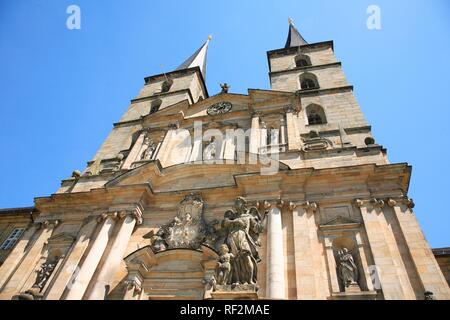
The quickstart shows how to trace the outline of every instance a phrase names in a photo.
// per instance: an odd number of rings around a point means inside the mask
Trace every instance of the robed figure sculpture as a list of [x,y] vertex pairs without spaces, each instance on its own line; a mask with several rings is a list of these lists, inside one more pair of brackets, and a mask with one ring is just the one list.
[[257,272],[257,264],[260,260],[258,249],[260,245],[259,238],[259,233],[263,231],[262,219],[257,208],[253,207],[247,208],[247,201],[242,196],[235,199],[234,210],[228,210],[225,214],[222,223],[222,228],[226,230],[226,234],[225,243],[228,247],[232,257],[231,262],[230,284],[236,285],[241,284],[256,284]]

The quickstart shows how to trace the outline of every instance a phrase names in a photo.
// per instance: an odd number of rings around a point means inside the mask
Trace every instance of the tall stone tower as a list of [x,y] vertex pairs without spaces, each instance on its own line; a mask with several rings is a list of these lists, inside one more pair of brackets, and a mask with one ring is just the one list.
[[52,196],[36,198],[32,221],[27,225],[23,218],[7,242],[8,255],[0,268],[0,299],[227,299],[421,299],[432,296],[437,299],[450,299],[449,288],[413,213],[414,202],[408,197],[411,167],[405,163],[389,164],[384,148],[376,143],[335,54],[332,41],[307,43],[290,20],[287,40],[284,48],[267,52],[271,90],[248,89],[247,94],[230,93],[228,85],[224,84],[220,93],[209,96],[205,83],[206,57],[210,38],[176,70],[145,78],[145,84],[82,173],[76,170],[70,178],[62,181],[61,188]]

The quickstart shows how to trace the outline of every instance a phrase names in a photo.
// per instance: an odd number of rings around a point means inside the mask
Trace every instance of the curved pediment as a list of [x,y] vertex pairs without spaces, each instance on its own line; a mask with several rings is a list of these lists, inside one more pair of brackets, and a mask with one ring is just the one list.
[[165,272],[172,271],[184,271],[187,269],[202,271],[202,264],[208,261],[216,261],[219,257],[217,253],[212,249],[203,245],[198,249],[190,249],[184,248],[170,249],[163,251],[154,253],[150,246],[143,247],[129,254],[124,260],[129,270],[139,270],[147,272],[151,270]]
[[[245,174],[254,174],[259,175],[265,166],[258,164],[204,164],[186,163],[162,168],[159,161],[151,161],[127,172],[119,176],[108,182],[105,186],[109,187],[145,184],[149,184],[151,188],[154,192],[164,192],[184,190],[191,190],[207,188],[226,187],[236,186],[235,176]],[[279,170],[287,170],[290,168],[284,164],[279,163]]]

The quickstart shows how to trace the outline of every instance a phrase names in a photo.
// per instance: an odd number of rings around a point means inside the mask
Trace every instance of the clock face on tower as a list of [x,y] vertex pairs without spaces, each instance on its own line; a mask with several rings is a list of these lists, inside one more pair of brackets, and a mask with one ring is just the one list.
[[210,115],[217,115],[224,114],[228,112],[232,109],[232,105],[230,102],[222,101],[224,102],[219,102],[208,107],[207,112]]

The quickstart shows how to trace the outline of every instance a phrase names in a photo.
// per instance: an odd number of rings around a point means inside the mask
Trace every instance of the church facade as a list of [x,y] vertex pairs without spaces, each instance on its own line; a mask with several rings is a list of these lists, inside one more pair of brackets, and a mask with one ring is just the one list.
[[284,48],[267,52],[271,90],[249,89],[246,95],[230,93],[228,84],[223,84],[221,93],[209,97],[205,81],[208,40],[175,71],[146,77],[145,84],[84,170],[74,172],[53,195],[35,199],[35,207],[0,211],[1,250],[0,283],[0,299],[77,300],[129,299],[138,300],[174,299],[450,299],[449,287],[414,214],[414,201],[407,196],[412,167],[405,163],[389,163],[386,151],[374,138],[334,52],[332,41],[307,43],[290,20],[287,40]]

